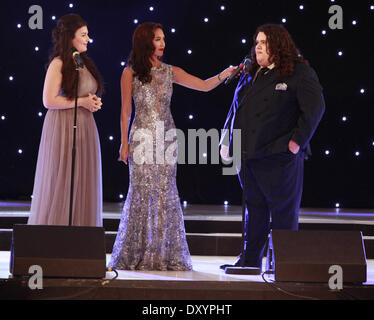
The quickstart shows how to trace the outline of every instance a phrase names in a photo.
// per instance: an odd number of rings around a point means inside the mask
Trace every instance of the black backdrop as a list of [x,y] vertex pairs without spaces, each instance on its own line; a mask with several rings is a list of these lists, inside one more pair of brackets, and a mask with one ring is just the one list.
[[[373,187],[374,140],[373,125],[373,62],[371,58],[374,45],[371,34],[374,24],[374,1],[281,1],[277,0],[249,1],[174,1],[38,1],[2,0],[0,5],[1,13],[1,57],[0,76],[1,93],[0,118],[0,199],[30,200],[43,121],[46,110],[42,104],[42,89],[51,41],[51,31],[59,17],[70,12],[78,13],[88,22],[89,32],[94,41],[89,47],[88,53],[94,60],[104,78],[106,91],[103,97],[104,106],[95,116],[101,140],[103,171],[103,195],[105,201],[121,201],[119,194],[126,196],[128,185],[128,167],[117,161],[120,138],[120,78],[123,67],[120,62],[125,61],[131,48],[131,36],[136,26],[133,19],[163,23],[167,43],[164,62],[182,67],[190,73],[203,78],[213,76],[230,64],[237,65],[250,50],[253,34],[257,26],[264,23],[282,23],[282,18],[286,18],[285,26],[291,33],[298,47],[317,72],[324,89],[327,111],[312,141],[313,157],[305,163],[304,193],[302,207],[334,207],[337,202],[342,207],[370,208],[374,206]],[[208,93],[198,92],[174,85],[172,111],[177,127],[183,130],[222,128],[236,85],[222,86]],[[231,204],[240,204],[241,190],[236,176],[222,176],[222,165],[186,165],[178,165],[178,186],[181,199],[190,203],[221,204],[226,200]],[[32,30],[28,27],[29,7],[35,3],[43,9],[43,30]],[[331,16],[328,11],[332,5],[340,5],[344,11],[343,30],[330,30],[328,23]],[[193,54],[186,54],[189,48]],[[189,114],[195,115],[191,121]],[[203,21],[206,16],[210,22]],[[56,20],[50,19],[55,14]]]

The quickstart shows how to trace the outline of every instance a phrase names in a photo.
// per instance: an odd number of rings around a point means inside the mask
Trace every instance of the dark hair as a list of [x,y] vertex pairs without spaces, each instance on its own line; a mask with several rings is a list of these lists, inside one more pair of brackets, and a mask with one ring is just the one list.
[[134,32],[132,40],[132,50],[129,57],[128,61],[128,65],[132,68],[134,72],[134,76],[138,77],[139,80],[144,83],[148,83],[152,81],[152,77],[150,73],[152,66],[150,59],[155,49],[153,44],[153,40],[155,36],[154,31],[157,29],[162,29],[162,25],[158,23],[150,22],[145,22],[137,27]]
[[[68,99],[73,99],[75,95],[75,83],[76,79],[75,64],[72,57],[72,40],[74,39],[76,31],[80,28],[88,25],[78,14],[68,14],[63,16],[58,20],[57,25],[52,31],[53,48],[52,48],[49,60],[49,65],[54,58],[59,57],[63,61],[62,70],[62,82],[61,87],[63,92]],[[100,95],[103,93],[103,81],[94,63],[85,53],[81,53],[80,55],[85,65],[96,80],[98,84],[97,94]]]
[[251,50],[252,62],[252,67],[251,72],[252,76],[255,73],[259,66],[256,59],[255,46],[256,48],[256,39],[259,33],[262,32],[266,35],[267,42],[270,55],[270,63],[275,63],[278,77],[288,77],[293,75],[296,61],[297,62],[307,65],[309,65],[308,61],[302,57],[293,40],[289,33],[282,25],[276,24],[265,24],[257,28],[256,32],[253,38],[254,44]]

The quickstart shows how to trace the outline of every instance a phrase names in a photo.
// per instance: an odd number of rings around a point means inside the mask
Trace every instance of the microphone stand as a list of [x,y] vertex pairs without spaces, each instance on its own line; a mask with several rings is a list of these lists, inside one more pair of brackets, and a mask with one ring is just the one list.
[[[240,266],[228,265],[225,269],[226,274],[251,275],[261,275],[261,269],[254,267],[244,267],[245,259],[245,245],[246,247],[245,238],[245,221],[246,201],[246,197],[247,181],[246,177],[247,171],[247,151],[245,150],[246,146],[246,137],[248,130],[247,123],[245,120],[243,129],[244,137],[242,147],[242,173],[243,171],[242,180],[242,231],[241,244],[242,250],[240,258]],[[244,118],[247,119],[248,112],[246,108],[244,111]]]
[[73,136],[72,158],[71,173],[71,182],[70,197],[69,218],[69,226],[72,226],[73,210],[73,204],[74,182],[75,166],[76,150],[76,142],[77,120],[78,98],[79,73],[79,68],[78,64],[76,64],[75,71],[76,71],[75,92],[75,100],[74,115]]

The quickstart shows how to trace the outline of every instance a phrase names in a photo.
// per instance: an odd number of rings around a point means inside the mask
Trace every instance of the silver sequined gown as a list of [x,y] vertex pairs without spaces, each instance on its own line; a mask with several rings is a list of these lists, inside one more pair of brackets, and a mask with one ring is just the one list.
[[129,151],[130,184],[110,262],[108,267],[127,270],[192,270],[192,265],[185,233],[183,214],[176,184],[176,176],[177,168],[176,159],[177,147],[174,122],[170,110],[173,78],[172,67],[163,63],[158,67],[151,70],[152,79],[151,83],[143,84],[135,76],[133,82],[133,97],[136,109],[136,114],[131,128],[129,142],[130,146]]

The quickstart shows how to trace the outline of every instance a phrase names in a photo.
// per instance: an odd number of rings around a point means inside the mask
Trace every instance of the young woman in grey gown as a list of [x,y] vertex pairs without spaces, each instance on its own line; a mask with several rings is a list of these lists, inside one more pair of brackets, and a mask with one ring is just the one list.
[[52,33],[54,45],[45,79],[43,94],[43,103],[48,110],[45,117],[39,149],[30,214],[28,224],[47,225],[69,225],[69,212],[73,135],[75,92],[74,88],[76,75],[75,63],[72,57],[72,47],[78,50],[85,65],[83,69],[79,69],[79,77],[77,123],[77,142],[75,168],[75,181],[72,224],[76,226],[102,226],[102,192],[101,159],[99,138],[93,114],[102,107],[101,99],[96,94],[101,95],[103,86],[101,78],[94,64],[85,54],[89,40],[87,24],[79,15],[69,14],[60,18]]
[[[180,68],[160,62],[165,46],[164,35],[161,24],[151,23],[144,23],[135,30],[133,37],[133,46],[129,61],[129,66],[124,69],[121,80],[122,105],[121,120],[121,140],[120,157],[123,162],[129,161],[130,177],[130,184],[109,266],[116,269],[145,270],[192,270],[192,265],[185,233],[183,214],[176,184],[177,165],[176,160],[176,135],[172,134],[175,127],[170,108],[173,82],[189,88],[202,91],[209,91],[216,87],[234,71],[234,67],[228,68],[218,75],[204,81],[187,73]],[[132,110],[132,96],[135,103],[136,112],[128,141],[128,131]]]

